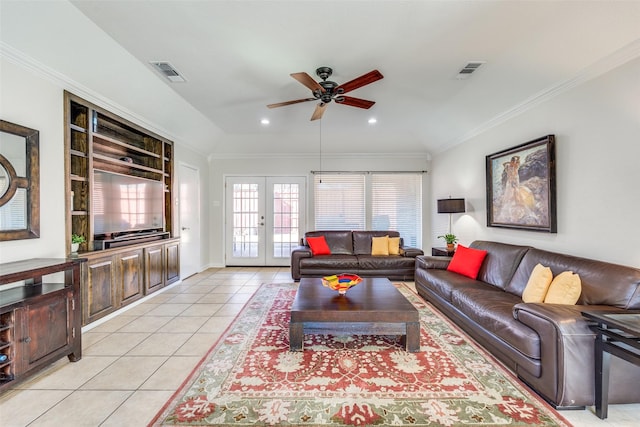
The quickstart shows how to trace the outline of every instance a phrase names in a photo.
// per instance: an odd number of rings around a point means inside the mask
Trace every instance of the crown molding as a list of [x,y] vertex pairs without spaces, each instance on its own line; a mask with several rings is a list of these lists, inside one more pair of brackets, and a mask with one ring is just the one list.
[[[318,153],[214,153],[208,156],[208,161],[219,160],[234,160],[253,159],[311,159],[316,160],[320,157]],[[321,154],[323,159],[360,159],[364,158],[371,159],[421,159],[431,161],[431,155],[426,152],[417,152],[415,153],[325,153]]]
[[554,98],[567,91],[581,85],[614,69],[634,59],[640,57],[640,38],[589,66],[580,71],[576,76],[553,85],[524,100],[524,101],[501,113],[461,136],[444,144],[443,144],[433,152],[439,153],[447,150],[465,142],[549,100]]

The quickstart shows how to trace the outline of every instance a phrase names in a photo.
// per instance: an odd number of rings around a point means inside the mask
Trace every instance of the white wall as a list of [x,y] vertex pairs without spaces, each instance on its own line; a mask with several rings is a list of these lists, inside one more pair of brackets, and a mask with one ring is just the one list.
[[[210,250],[212,266],[224,266],[224,182],[226,176],[307,176],[307,186],[312,186],[312,176],[310,172],[319,170],[319,156],[302,155],[294,157],[272,156],[265,154],[242,158],[211,158],[210,163],[210,198],[209,202],[211,211]],[[343,155],[339,157],[323,155],[322,160],[322,171],[417,171],[430,170],[431,165],[427,154],[413,154],[406,155],[382,154],[378,155],[356,154]],[[423,174],[423,224],[429,224],[429,199],[428,188],[429,174]],[[312,217],[307,211],[307,229],[313,229]],[[430,234],[423,226],[423,241],[428,243]],[[307,205],[312,209],[312,204],[310,200],[313,191],[307,190],[308,201]]]
[[0,85],[2,89],[0,99],[0,117],[4,120],[34,129],[39,131],[40,165],[40,238],[0,242],[0,261],[5,262],[37,257],[64,257],[67,252],[65,247],[64,176],[64,142],[63,89],[0,57]]
[[[544,249],[640,267],[640,59],[636,59],[568,91],[448,151],[433,156],[432,181],[433,202],[430,208],[435,213],[435,199],[451,196],[467,198],[467,214],[454,216],[454,232],[465,245],[478,238],[534,246]],[[556,134],[557,215],[558,233],[554,234],[486,227],[485,174],[485,156],[548,134]],[[434,214],[432,222],[433,234],[431,238],[434,245],[443,246],[434,237],[448,228],[448,216]]]

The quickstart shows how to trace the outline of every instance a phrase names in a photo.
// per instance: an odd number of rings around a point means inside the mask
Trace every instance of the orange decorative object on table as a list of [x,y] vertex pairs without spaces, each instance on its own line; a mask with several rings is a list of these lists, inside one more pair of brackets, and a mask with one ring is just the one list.
[[348,289],[356,285],[362,281],[362,278],[357,275],[353,274],[342,274],[338,275],[326,276],[322,278],[322,282],[323,286],[327,287],[333,290],[337,290],[339,294],[344,295]]

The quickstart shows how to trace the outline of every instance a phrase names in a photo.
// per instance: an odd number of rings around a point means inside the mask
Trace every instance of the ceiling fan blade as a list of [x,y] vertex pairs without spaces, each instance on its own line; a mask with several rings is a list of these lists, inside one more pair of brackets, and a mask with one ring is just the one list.
[[341,85],[336,88],[336,93],[346,93],[366,85],[374,82],[383,78],[383,76],[377,69],[372,71],[354,79]]
[[363,99],[346,96],[336,97],[335,102],[337,103],[351,106],[366,109],[368,109],[376,103],[373,101],[365,100]]
[[326,90],[315,80],[311,76],[305,72],[301,72],[297,73],[293,73],[289,75],[313,91],[319,90],[322,94]]
[[294,104],[303,102],[312,101],[316,100],[316,98],[306,98],[304,99],[300,99],[277,103],[267,105],[268,108],[275,108]]
[[310,120],[312,121],[316,120],[321,119],[328,104],[326,103],[322,103],[322,102],[317,105],[315,110]]

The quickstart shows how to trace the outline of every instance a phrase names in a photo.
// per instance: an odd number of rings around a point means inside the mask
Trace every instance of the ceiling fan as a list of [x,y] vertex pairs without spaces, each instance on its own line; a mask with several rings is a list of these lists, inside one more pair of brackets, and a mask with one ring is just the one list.
[[365,109],[369,109],[376,102],[342,95],[346,93],[376,81],[382,79],[383,75],[377,70],[372,71],[343,84],[339,85],[332,81],[327,81],[327,78],[331,76],[333,70],[329,67],[322,66],[317,69],[316,73],[323,81],[318,82],[305,72],[294,73],[289,74],[295,79],[310,89],[311,89],[313,97],[266,105],[269,109],[303,102],[319,100],[320,101],[311,117],[311,121],[321,119],[327,106],[332,100],[337,103]]

